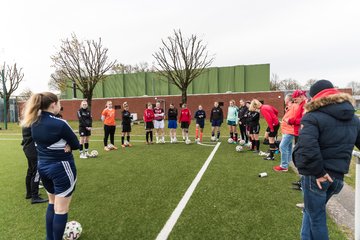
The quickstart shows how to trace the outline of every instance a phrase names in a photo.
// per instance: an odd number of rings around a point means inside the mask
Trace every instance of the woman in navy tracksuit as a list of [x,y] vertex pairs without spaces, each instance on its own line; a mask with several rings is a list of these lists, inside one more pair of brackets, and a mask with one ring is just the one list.
[[31,127],[32,137],[35,142],[38,154],[38,170],[44,186],[48,193],[49,203],[46,214],[46,228],[47,240],[61,240],[63,235],[67,220],[68,212],[72,194],[75,188],[76,178],[76,169],[73,156],[71,151],[79,148],[79,142],[75,134],[67,123],[67,122],[54,116],[60,112],[60,102],[55,94],[48,92],[34,94],[26,104],[24,118],[22,122],[23,127]]

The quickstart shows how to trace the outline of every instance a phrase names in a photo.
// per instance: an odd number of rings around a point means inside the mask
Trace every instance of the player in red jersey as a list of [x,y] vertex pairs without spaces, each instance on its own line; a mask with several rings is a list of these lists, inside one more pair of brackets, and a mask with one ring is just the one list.
[[183,103],[179,119],[179,123],[181,123],[182,133],[183,139],[184,141],[189,139],[188,136],[188,129],[191,122],[191,113],[189,109],[187,107],[186,103]]
[[[151,102],[147,103],[147,107],[144,112],[143,119],[145,123],[146,137],[146,144],[152,144],[153,142],[153,127],[154,129],[153,121],[155,116],[154,115],[152,104],[153,103],[149,103]],[[149,138],[150,136],[150,140],[149,142]]]

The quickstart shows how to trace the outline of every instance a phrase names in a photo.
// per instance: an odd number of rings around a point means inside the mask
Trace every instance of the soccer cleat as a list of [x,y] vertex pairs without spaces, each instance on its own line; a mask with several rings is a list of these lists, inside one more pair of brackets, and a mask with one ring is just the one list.
[[112,145],[113,150],[117,150],[119,148],[114,145]]
[[121,147],[124,148],[127,146],[124,144],[122,144]]
[[132,144],[130,143],[128,143],[128,147],[132,147]]
[[88,158],[85,153],[81,153],[80,156],[81,159],[87,159]]
[[288,168],[284,168],[279,165],[280,166],[274,166],[273,169],[274,171],[281,172],[287,172],[288,170]]
[[301,181],[295,181],[297,182],[292,182],[292,186],[293,185],[301,187]]
[[33,197],[31,201],[31,204],[43,203],[48,202],[48,199],[42,199],[41,197],[37,196],[38,197]]
[[273,157],[268,156],[268,157],[263,158],[263,160],[269,160],[274,161],[276,159]]
[[265,156],[265,157],[269,156],[269,153],[266,153],[262,151],[260,151],[259,154],[259,156]]
[[303,209],[304,207],[304,203],[298,203],[297,202],[296,207]]
[[111,149],[107,146],[105,146],[104,149],[106,151],[110,151]]

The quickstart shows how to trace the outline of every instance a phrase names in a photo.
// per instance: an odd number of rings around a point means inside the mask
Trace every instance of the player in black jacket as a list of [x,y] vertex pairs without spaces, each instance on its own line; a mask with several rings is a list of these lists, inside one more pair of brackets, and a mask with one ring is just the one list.
[[248,120],[249,132],[252,146],[251,149],[252,151],[253,149],[254,153],[259,153],[260,147],[259,135],[260,129],[260,122],[259,124],[260,118],[260,114],[259,110],[258,110],[251,105],[250,106],[248,114]]
[[[91,113],[88,108],[88,104],[86,100],[85,100],[81,102],[80,108],[77,113],[77,115],[79,120],[79,124],[80,144],[80,150],[79,148],[80,154],[80,158],[87,158],[89,155],[88,151],[89,147],[89,139],[91,135],[92,122],[92,118]],[[85,145],[85,150],[84,148]]]
[[168,110],[168,127],[170,130],[170,143],[176,143],[177,141],[176,135],[177,123],[178,112],[173,103],[172,103],[168,106],[170,106]]
[[239,113],[238,111],[239,125],[240,132],[241,136],[241,139],[245,141],[245,143],[248,143],[248,136],[246,132],[246,125],[248,110],[248,106],[247,108],[246,103],[242,98],[239,102],[240,104]]
[[[124,109],[122,113],[122,138],[121,136],[122,146],[123,148],[128,146],[129,147],[133,146],[130,143],[130,138],[131,126],[132,116],[130,112],[129,111],[129,107],[127,103],[126,102],[122,104]],[[126,143],[124,140],[125,138],[125,134],[127,138]]]
[[[221,108],[220,107],[218,102],[214,102],[214,106],[211,111],[210,120],[210,121],[212,125],[212,135],[211,140],[214,141],[218,141],[220,137],[220,127],[223,121],[223,112]],[[215,139],[215,130],[217,132],[217,136]]]
[[31,134],[31,129],[32,128],[28,127],[22,129],[22,133],[23,139],[21,145],[23,146],[23,150],[26,156],[28,162],[28,166],[26,178],[26,199],[31,199],[31,204],[47,202],[48,201],[47,199],[43,199],[39,197],[39,187],[40,177],[37,170],[37,162],[38,160],[37,155],[37,151],[33,140]]

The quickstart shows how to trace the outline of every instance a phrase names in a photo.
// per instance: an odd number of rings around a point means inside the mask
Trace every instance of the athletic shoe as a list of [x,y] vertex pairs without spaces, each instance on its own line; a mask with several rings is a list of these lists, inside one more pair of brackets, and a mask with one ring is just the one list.
[[128,143],[128,147],[132,147],[132,144],[130,143]]
[[292,182],[292,186],[293,185],[301,187],[301,181],[295,181],[297,182]]
[[288,170],[288,168],[284,168],[279,165],[280,166],[274,166],[273,169],[274,171],[281,172],[287,172]]
[[265,156],[265,157],[269,156],[269,153],[266,153],[262,151],[260,151],[259,154],[259,156]]
[[48,202],[48,199],[42,199],[41,197],[37,196],[38,197],[33,197],[31,201],[31,204],[43,203]]
[[304,203],[298,203],[297,202],[296,207],[303,209],[304,207]]
[[127,146],[124,144],[122,144],[121,147],[124,148]]
[[31,195],[26,194],[25,200],[26,199],[31,199],[32,198]]
[[107,146],[105,146],[104,149],[106,151],[110,151],[111,149]]
[[80,156],[81,159],[87,159],[88,158],[85,153],[81,153]]
[[119,148],[114,145],[112,145],[112,147],[115,151],[116,150],[118,149]]
[[274,161],[276,159],[273,157],[268,156],[268,157],[263,158],[263,160],[269,160]]

